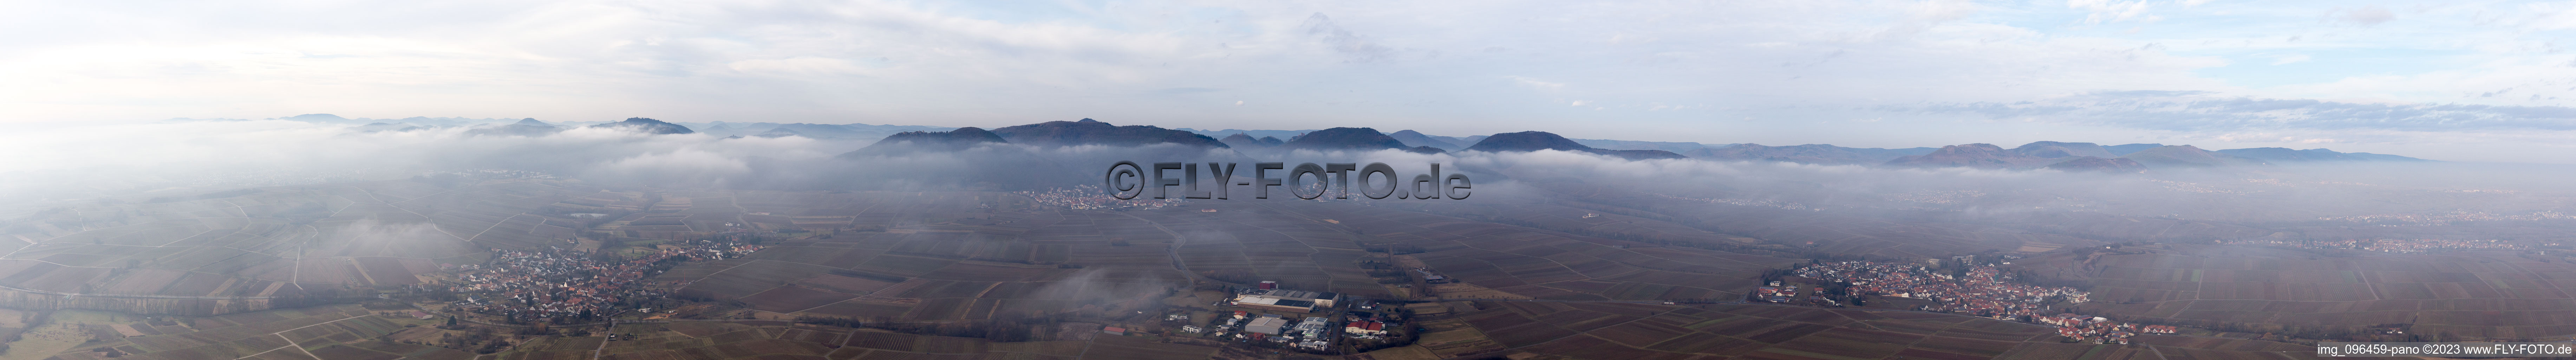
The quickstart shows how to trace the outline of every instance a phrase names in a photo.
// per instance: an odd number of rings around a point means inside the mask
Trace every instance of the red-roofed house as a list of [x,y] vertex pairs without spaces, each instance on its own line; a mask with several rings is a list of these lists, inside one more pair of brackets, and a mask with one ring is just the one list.
[[1366,335],[1370,335],[1385,334],[1384,323],[1372,321],[1359,321],[1348,323],[1344,331],[1345,334]]

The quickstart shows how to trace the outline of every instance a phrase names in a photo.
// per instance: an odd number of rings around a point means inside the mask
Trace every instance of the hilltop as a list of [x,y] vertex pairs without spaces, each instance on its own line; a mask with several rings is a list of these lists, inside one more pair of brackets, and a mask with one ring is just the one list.
[[2270,163],[2260,160],[2204,150],[2190,145],[2174,145],[2147,149],[2124,155],[2123,158],[2133,160],[2150,167],[2213,167],[2270,165]]
[[623,121],[590,126],[594,128],[603,128],[642,132],[649,134],[686,134],[695,133],[690,128],[649,118],[633,117]]
[[1413,147],[1371,128],[1337,127],[1312,132],[1289,139],[1281,147],[1293,149],[1366,151],[1385,149],[1404,149]]
[[491,136],[498,135],[523,136],[541,136],[561,132],[562,128],[531,118],[525,118],[518,122],[511,124],[485,128],[469,130],[466,134]]
[[1494,134],[1465,149],[1465,151],[1505,152],[1523,152],[1543,150],[1554,150],[1584,152],[1615,156],[1631,160],[1687,158],[1685,156],[1662,150],[1613,150],[1597,149],[1549,132],[1537,131]]
[[1006,140],[992,132],[974,127],[962,127],[954,130],[941,132],[920,131],[904,132],[891,135],[862,149],[843,154],[843,157],[869,155],[885,155],[927,151],[951,152],[964,150],[986,144],[1005,144]]
[[1058,121],[998,128],[990,131],[1012,143],[1043,146],[1101,145],[1122,146],[1135,146],[1170,143],[1188,146],[1223,148],[1231,147],[1214,138],[1186,131],[1168,129],[1152,126],[1117,126],[1087,118],[1076,121]]

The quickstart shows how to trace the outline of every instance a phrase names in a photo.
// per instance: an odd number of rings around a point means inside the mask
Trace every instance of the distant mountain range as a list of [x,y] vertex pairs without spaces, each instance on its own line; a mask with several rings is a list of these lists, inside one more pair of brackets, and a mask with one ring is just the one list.
[[1768,146],[1750,143],[1685,151],[1680,154],[1691,157],[1710,160],[1790,162],[1829,165],[1878,164],[1906,156],[1927,154],[1937,149],[1929,148],[1885,149],[1879,148],[1852,148],[1821,144],[1812,144],[1785,146]]
[[530,118],[525,118],[518,122],[507,125],[481,128],[469,130],[466,134],[491,136],[504,135],[527,136],[542,136],[559,132],[563,129],[547,123]]
[[649,134],[686,134],[695,133],[691,128],[648,118],[634,117],[623,121],[603,124],[592,125],[591,128],[605,128],[641,132]]
[[769,137],[798,136],[821,139],[839,139],[878,140],[897,133],[923,131],[950,131],[958,128],[906,125],[834,124],[782,123],[761,122],[743,123],[716,121],[705,123],[677,123],[696,129],[700,132],[712,135],[729,136],[758,136]]
[[[1094,143],[1086,138],[1121,139],[1101,144],[1136,145],[1165,142],[1229,148],[1250,153],[1297,149],[1359,151],[1394,149],[1427,153],[1464,151],[1477,152],[1519,152],[1553,150],[1593,153],[1631,159],[1695,159],[1729,161],[1766,161],[1837,165],[1865,165],[1895,167],[1961,167],[1995,169],[2052,169],[2064,171],[2131,173],[2156,168],[2264,167],[2277,163],[2316,161],[2429,161],[2410,157],[2363,153],[2344,153],[2323,149],[2252,148],[2210,151],[2187,145],[2133,144],[2106,146],[2092,143],[2039,141],[2008,149],[1987,143],[1901,149],[1855,148],[1818,144],[1771,146],[1756,144],[1707,145],[1702,143],[1571,139],[1541,130],[1468,137],[1432,136],[1408,129],[1387,133],[1371,128],[1339,128],[1295,131],[1227,129],[1220,139],[1211,139],[1205,131],[1137,126],[1116,126],[1087,119],[1078,122],[1061,121],[1005,128],[1045,128],[1044,136],[1029,136],[1033,141],[1023,141],[1020,135],[1002,134],[1011,143],[1060,146]],[[1280,140],[1274,134],[1293,134],[1288,140]]]
[[2316,149],[2297,150],[2274,147],[2230,149],[2216,151],[2220,153],[2241,157],[2277,162],[2332,161],[2432,161],[2404,156],[2367,153],[2342,153],[2320,148]]
[[1469,151],[1500,152],[1520,152],[1544,150],[1578,151],[1615,156],[1632,160],[1685,158],[1685,156],[1662,150],[1620,150],[1598,149],[1552,133],[1537,131],[1525,131],[1523,132],[1495,134],[1464,150]]
[[974,127],[965,127],[947,131],[922,131],[904,132],[891,135],[864,148],[845,154],[845,156],[876,155],[891,155],[925,151],[936,151],[951,152],[965,150],[979,145],[1008,143],[1004,138],[993,132]]
[[[1288,150],[1363,151],[1390,149],[1426,153],[1467,151],[1490,152],[1519,152],[1549,150],[1584,152],[1633,159],[1684,159],[1787,162],[1827,165],[1863,165],[1897,167],[1962,167],[1996,169],[2052,169],[2070,171],[2137,172],[2160,168],[2245,168],[2309,162],[2416,162],[2433,161],[2397,155],[2338,152],[2326,149],[2255,148],[2207,150],[2193,146],[2142,143],[2103,146],[2095,143],[2039,141],[2008,149],[1988,143],[1894,149],[1845,147],[1823,144],[1781,146],[1588,139],[1573,139],[1542,131],[1532,131],[1460,137],[1428,135],[1414,130],[1383,131],[1350,127],[1315,130],[1205,130],[1134,125],[1120,126],[1091,119],[1046,122],[990,129],[899,125],[734,122],[674,123],[639,117],[616,122],[582,123],[549,123],[530,118],[516,120],[418,117],[398,119],[351,119],[329,114],[308,114],[271,119],[353,125],[351,131],[413,131],[441,128],[468,127],[467,134],[482,136],[541,136],[584,125],[657,134],[703,134],[720,136],[799,137],[877,141],[853,154],[887,154],[926,151],[958,151],[985,143],[1007,143],[1048,147],[1083,145],[1139,146],[1165,143],[1257,153]],[[239,121],[235,119],[170,119],[174,121]]]
[[1137,146],[1167,143],[1204,147],[1225,148],[1230,146],[1211,137],[1186,131],[1174,130],[1151,126],[1118,126],[1087,118],[1077,121],[1058,121],[998,128],[991,131],[1012,143],[1045,146],[1096,145],[1125,146]]
[[1412,147],[1392,137],[1371,128],[1340,127],[1311,132],[1286,140],[1280,147],[1287,149],[1303,149],[1323,151],[1335,150],[1352,151],[1366,151],[1386,149],[1407,149]]

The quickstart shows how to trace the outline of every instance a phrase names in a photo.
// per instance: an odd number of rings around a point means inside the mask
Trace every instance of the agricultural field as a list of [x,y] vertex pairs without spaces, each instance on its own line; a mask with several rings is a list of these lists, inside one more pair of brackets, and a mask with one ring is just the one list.
[[[26,339],[11,343],[11,355],[57,360],[126,359],[147,360],[172,359],[361,359],[417,359],[466,360],[475,358],[471,353],[447,348],[389,340],[388,335],[426,329],[436,321],[378,315],[353,304],[241,313],[209,317],[148,317],[98,312],[56,312],[56,318]],[[67,330],[77,330],[77,344],[57,349],[46,345],[69,339]]]
[[1421,251],[1405,255],[1454,280],[1520,297],[1559,300],[1660,300],[1735,299],[1753,286],[1761,271],[1788,266],[1792,259],[1681,247],[1668,247],[1644,242],[1612,239],[1380,208],[1291,202],[1277,207],[1304,217],[1336,220],[1340,226],[1383,241],[1400,252]]
[[1506,199],[1488,203],[1400,203],[1389,207],[1454,217],[1554,231],[1645,242],[1681,245],[1701,243],[1736,249],[1820,253],[1881,258],[1941,257],[1989,251],[2035,252],[2067,246],[2100,245],[2104,241],[1986,224],[1985,219],[1955,219],[1940,213],[1907,214],[1901,216],[1727,204],[1685,200],[1651,194],[1555,183],[1533,184],[1583,196],[1572,198]]
[[0,247],[10,251],[0,257],[0,286],[59,293],[225,298],[301,296],[326,288],[388,287],[423,283],[419,275],[436,271],[441,264],[479,263],[485,248],[535,246],[572,237],[565,220],[534,213],[561,201],[600,191],[561,182],[501,181],[446,187],[408,180],[344,184],[264,188],[215,194],[223,197],[158,198],[147,201],[115,201],[53,209],[23,220],[0,236]]
[[[1151,309],[1209,312],[1228,286],[1275,280],[1280,287],[1382,299],[1531,300],[1490,302],[1451,301],[1400,305],[1426,320],[1418,343],[1368,354],[1377,359],[1439,359],[1477,356],[1648,359],[1718,356],[1754,358],[2275,358],[2284,344],[2243,340],[2147,336],[2130,346],[2061,343],[2048,328],[1958,316],[1897,311],[1738,305],[1645,305],[1663,301],[1727,301],[1742,298],[1764,274],[1822,254],[1908,258],[1998,251],[2031,255],[2013,268],[2042,278],[2087,280],[2096,300],[2073,311],[2147,322],[2235,321],[2277,326],[2346,327],[2409,322],[2415,330],[2497,339],[2576,336],[2576,309],[2576,302],[2555,280],[2576,269],[2561,259],[2507,254],[2326,256],[2316,252],[2161,244],[2096,253],[2103,242],[1989,226],[1916,219],[1903,221],[1761,207],[1697,205],[1644,197],[1617,206],[1583,203],[1383,203],[1288,201],[1193,202],[1162,210],[1105,211],[1041,208],[1019,195],[988,192],[709,191],[593,188],[573,181],[496,180],[465,184],[395,181],[275,188],[60,208],[1,228],[0,283],[15,292],[147,297],[179,305],[128,306],[117,310],[183,315],[167,319],[110,318],[0,329],[27,331],[27,347],[61,359],[258,359],[308,357],[360,359],[477,359],[469,349],[492,345],[490,359],[899,358],[1198,358],[1235,356],[1194,337],[1165,339],[1143,334],[1166,326],[1123,324],[1138,334],[1017,343],[792,323],[799,318],[933,324],[1062,322],[1066,316],[1116,323]],[[471,334],[407,317],[382,317],[346,304],[259,312],[271,298],[354,295],[450,280],[441,265],[482,264],[490,249],[561,247],[633,253],[724,234],[756,234],[761,249],[743,256],[685,263],[649,278],[687,306],[619,317],[654,320],[608,330],[636,337],[533,336],[507,343],[451,341]],[[1451,283],[1408,283],[1433,272]]]
[[[662,277],[692,283],[678,293],[684,297],[739,301],[758,311],[819,317],[882,318],[922,321],[986,319],[998,309],[1019,309],[1024,312],[1060,311],[1091,303],[1149,300],[1144,297],[1187,286],[1185,275],[1171,268],[1162,247],[1173,238],[1134,218],[1096,212],[1022,212],[993,214],[988,218],[971,218],[969,226],[953,222],[906,225],[884,231],[834,231],[787,240],[743,259],[695,264],[674,269]],[[1131,245],[1112,245],[1121,240]]]
[[[1097,211],[1043,210],[993,213],[936,223],[896,223],[882,231],[829,229],[784,240],[746,258],[682,266],[663,275],[667,280],[688,282],[680,297],[741,302],[746,308],[784,315],[922,321],[987,319],[1000,312],[1048,313],[1067,311],[1089,304],[1152,300],[1146,297],[1189,287],[1193,278],[1243,284],[1276,280],[1281,287],[1380,298],[1396,296],[1358,264],[1389,261],[1384,252],[1393,247],[1424,250],[1402,256],[1465,282],[1440,288],[1464,296],[1582,300],[1657,300],[1738,298],[1764,270],[1789,265],[1789,259],[1609,239],[1370,207],[1283,201],[1220,203],[1160,211]],[[769,207],[767,213],[817,213]],[[837,208],[872,208],[885,206],[852,203]]]
[[2515,254],[2501,251],[2430,254],[2396,254],[2335,250],[2308,250],[2231,246],[2167,244],[2105,249],[2083,257],[2068,251],[2029,259],[2026,271],[2044,275],[2074,275],[2090,279],[2096,301],[2082,308],[2099,313],[2207,326],[2228,323],[2246,324],[2256,332],[2278,332],[2287,327],[2355,327],[2382,324],[2410,324],[2416,334],[2448,334],[2472,339],[2561,338],[2576,334],[2576,284],[2568,278],[2576,266],[2557,256]]
[[[51,209],[0,224],[0,266],[0,287],[25,293],[128,296],[127,303],[83,305],[108,310],[207,315],[267,309],[271,300],[326,296],[365,296],[379,290],[432,283],[443,267],[484,263],[490,249],[561,247],[592,249],[610,241],[649,248],[652,242],[699,238],[737,229],[727,223],[780,232],[935,224],[976,217],[1013,206],[999,193],[893,193],[613,190],[554,180],[508,179],[473,182],[387,181],[246,189],[191,196],[110,200]],[[817,278],[814,285],[827,291],[866,292],[889,285],[847,279]]]
[[2061,342],[2053,328],[1956,315],[1887,311],[1841,310],[1786,306],[1738,305],[1677,306],[1605,303],[1478,302],[1479,311],[1461,314],[1452,321],[1425,323],[1432,330],[1413,346],[1370,353],[1381,360],[1471,356],[1503,356],[1516,359],[1688,359],[1697,356],[1778,359],[1971,359],[2007,358],[2162,359],[2172,356],[2212,359],[2306,359],[2315,349],[2303,345],[2262,341],[2142,335],[2141,342],[2128,345]]
[[604,337],[552,337],[522,345],[518,350],[499,354],[496,359],[589,359],[593,348],[598,350],[601,359],[628,360],[734,359],[964,359],[991,358],[1053,360],[1098,359],[1206,359],[1216,348],[1204,346],[1164,343],[1150,336],[1099,335],[1087,340],[992,342],[985,339],[921,335],[870,329],[794,324],[781,321],[747,321],[725,322],[683,322],[626,324],[612,330],[621,340],[607,342]]

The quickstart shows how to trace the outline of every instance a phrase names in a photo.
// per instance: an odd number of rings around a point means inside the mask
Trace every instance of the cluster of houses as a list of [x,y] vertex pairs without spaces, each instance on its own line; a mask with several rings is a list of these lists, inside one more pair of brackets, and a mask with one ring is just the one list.
[[2114,322],[2102,317],[2090,317],[2069,313],[2063,313],[2056,315],[2031,315],[2031,321],[2058,326],[2059,335],[2078,341],[2091,341],[2098,344],[2106,343],[2129,344],[2129,338],[2138,334],[2173,334],[2178,332],[2179,328],[2166,325],[2141,325],[2133,323]]
[[1379,321],[1374,321],[1363,320],[1346,322],[1343,333],[1356,338],[1373,339],[1386,334],[1386,323]]
[[[2049,315],[2045,312],[2057,301],[2080,303],[2088,301],[2089,293],[2069,287],[2039,286],[2015,282],[2012,276],[1992,266],[1973,266],[1957,277],[1933,267],[1909,263],[1889,263],[1862,261],[1843,261],[1817,264],[1793,270],[1793,275],[1829,282],[1847,283],[1850,293],[1901,297],[1934,301],[1937,305],[1923,306],[1917,310],[1958,313],[2001,319],[2027,319],[2032,322],[2057,326],[2061,335],[2078,341],[2127,344],[2130,337],[2139,334],[2174,334],[2180,330],[2174,326],[2114,322],[2107,318],[2064,313]],[[1775,281],[1756,289],[1756,294],[1765,300],[1788,302],[1797,300],[1799,288]],[[1809,299],[1831,302],[1810,294]],[[1809,291],[1822,292],[1824,288],[1818,287]],[[1966,262],[1972,259],[1952,259]]]
[[[1760,298],[1760,300],[1772,302],[1786,303],[1798,298],[1798,289],[1793,286],[1784,287],[1781,281],[1770,281],[1764,286],[1757,287],[1755,295]],[[1810,295],[1808,299],[1815,300],[1821,300],[1821,297]],[[1815,291],[1822,292],[1821,288]]]
[[2031,285],[2015,282],[2011,276],[1989,265],[1971,267],[1961,276],[1955,276],[1931,267],[1908,263],[1889,263],[1862,261],[1842,261],[1817,264],[1793,270],[1794,275],[1830,282],[1848,282],[1850,292],[1857,294],[1882,295],[1935,301],[1938,305],[1926,306],[1919,310],[1949,312],[1999,318],[2009,318],[2040,314],[2056,301],[2082,303],[2089,300],[2089,293],[2074,288]]
[[627,303],[663,297],[663,292],[641,288],[644,278],[656,274],[680,261],[711,260],[742,256],[760,250],[760,246],[707,240],[692,240],[676,245],[662,244],[657,251],[626,261],[606,261],[597,259],[588,251],[550,247],[544,249],[510,250],[492,249],[494,258],[485,264],[458,266],[463,271],[452,276],[451,291],[478,294],[453,303],[451,308],[522,320],[542,318],[605,316]]
[[[1291,319],[1278,314],[1251,314],[1245,311],[1234,311],[1232,316],[1210,329],[1215,336],[1224,337],[1230,334],[1232,338],[1284,343],[1313,350],[1322,350],[1329,346],[1332,337],[1330,319],[1319,317],[1305,317],[1301,319]],[[1184,332],[1196,332],[1197,326],[1183,327]]]

